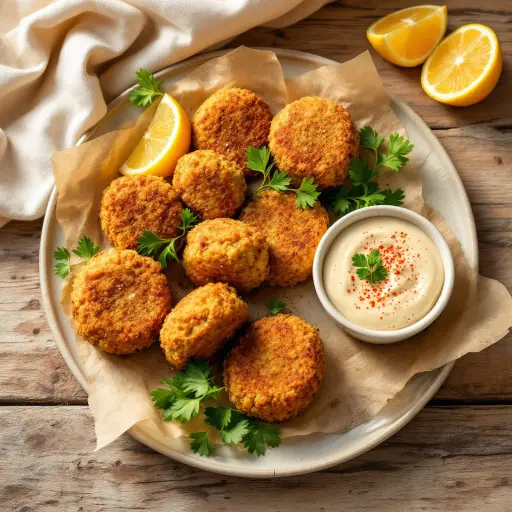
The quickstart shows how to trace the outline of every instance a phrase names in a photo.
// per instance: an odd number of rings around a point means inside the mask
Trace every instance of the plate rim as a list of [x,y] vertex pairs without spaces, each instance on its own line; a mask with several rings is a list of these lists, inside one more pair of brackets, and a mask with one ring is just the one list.
[[[352,459],[372,449],[399,431],[417,415],[445,381],[456,362],[452,361],[441,367],[438,375],[418,402],[397,420],[394,425],[373,441],[356,450],[348,456],[333,456],[313,465],[303,463],[292,469],[247,469],[194,457],[168,448],[164,452],[159,442],[137,425],[128,430],[129,434],[143,444],[168,457],[193,467],[211,472],[238,477],[261,478],[293,476],[319,471]],[[44,311],[58,349],[67,365],[83,389],[87,392],[87,382],[85,376],[72,357],[52,311],[54,306],[49,293],[47,265],[47,239],[57,199],[57,191],[54,185],[45,214],[41,234],[41,242],[39,256],[39,265],[41,292]],[[397,104],[418,124],[426,128],[424,136],[429,139],[429,145],[436,147],[436,153],[446,166],[450,167],[453,172],[456,186],[459,190],[461,205],[470,221],[471,248],[466,257],[473,268],[478,271],[478,246],[475,221],[467,193],[453,163],[440,142],[425,122],[410,106],[387,91],[391,101]],[[321,65],[330,65],[341,64],[336,61],[302,51],[264,47],[255,47],[255,49],[273,51],[279,57],[295,59]],[[201,54],[162,69],[154,75],[159,78],[182,68],[201,63],[225,54],[234,49],[230,48]],[[119,95],[107,105],[107,115],[122,104],[134,85]],[[80,145],[88,139],[96,128],[104,120],[104,116],[100,121],[81,136],[76,145]],[[174,451],[171,456],[169,450]]]

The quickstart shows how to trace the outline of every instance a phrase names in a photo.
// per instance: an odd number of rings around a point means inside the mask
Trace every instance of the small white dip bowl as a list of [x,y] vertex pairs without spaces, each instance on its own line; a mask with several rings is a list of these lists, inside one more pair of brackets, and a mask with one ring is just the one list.
[[[452,292],[454,281],[454,268],[452,256],[446,240],[432,223],[418,214],[401,207],[391,206],[375,206],[357,210],[336,221],[325,234],[321,240],[316,252],[313,265],[313,277],[316,293],[322,305],[331,318],[343,328],[350,335],[360,340],[377,344],[389,344],[409,338],[422,331],[436,320],[447,304]],[[341,232],[349,226],[355,223],[373,217],[392,217],[406,221],[418,227],[433,241],[439,252],[444,268],[444,283],[439,298],[433,307],[425,316],[415,323],[404,328],[388,331],[383,331],[364,328],[348,320],[336,309],[327,296],[323,281],[323,269],[325,258],[332,243]]]

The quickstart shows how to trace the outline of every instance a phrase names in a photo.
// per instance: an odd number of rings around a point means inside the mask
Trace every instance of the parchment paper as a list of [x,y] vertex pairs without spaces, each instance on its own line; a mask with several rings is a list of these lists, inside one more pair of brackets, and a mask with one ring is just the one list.
[[[398,173],[383,173],[380,180],[384,186],[404,188],[406,196],[405,206],[431,219],[449,242],[455,262],[456,274],[454,292],[447,308],[433,325],[415,338],[392,345],[380,346],[356,341],[339,329],[327,316],[315,295],[312,281],[287,289],[262,288],[246,296],[252,320],[265,314],[268,298],[277,296],[286,303],[290,311],[319,327],[325,346],[327,367],[326,378],[312,405],[299,417],[282,425],[282,437],[321,433],[340,432],[364,422],[379,412],[405,385],[414,374],[435,369],[468,353],[482,350],[505,336],[512,323],[512,299],[503,284],[477,275],[465,261],[459,244],[443,219],[424,203],[418,166],[428,155],[428,150],[415,140],[416,147],[408,164]],[[190,116],[207,97],[221,87],[236,86],[251,89],[268,103],[275,114],[289,102],[306,95],[316,95],[341,103],[351,114],[358,127],[368,124],[384,135],[396,131],[406,135],[405,129],[393,112],[377,72],[367,52],[344,64],[323,67],[286,82],[278,60],[272,52],[241,47],[198,68],[168,91],[181,103]],[[76,339],[88,381],[89,403],[94,417],[98,449],[106,445],[137,423],[150,419],[166,436],[179,437],[185,433],[181,426],[161,421],[159,413],[152,404],[148,393],[158,384],[159,377],[172,375],[157,344],[149,349],[127,357],[110,356],[99,351],[83,340]],[[55,153],[53,163],[58,193],[57,218],[66,235],[67,248],[71,248],[82,235],[88,235],[105,247],[98,220],[98,206],[102,191],[117,174],[117,170],[141,136],[152,115],[153,107],[140,116],[135,125],[103,136],[75,148]],[[168,274],[174,304],[192,288],[179,265],[175,265]],[[70,291],[71,275],[63,289],[62,303],[70,318]]]

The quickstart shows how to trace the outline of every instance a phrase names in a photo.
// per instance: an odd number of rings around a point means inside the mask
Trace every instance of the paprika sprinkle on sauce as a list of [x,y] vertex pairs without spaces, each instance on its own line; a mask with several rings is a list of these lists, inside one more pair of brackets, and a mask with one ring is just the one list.
[[[444,269],[440,255],[434,243],[420,228],[406,221],[391,217],[375,217],[356,222],[341,232],[331,245],[324,261],[323,278],[327,295],[335,308],[349,320],[362,327],[377,330],[393,330],[403,328],[416,322],[425,316],[436,303],[444,283]],[[352,257],[357,253],[362,253],[368,256],[372,250],[378,250],[387,274],[385,279],[372,283],[359,278],[352,263]]]

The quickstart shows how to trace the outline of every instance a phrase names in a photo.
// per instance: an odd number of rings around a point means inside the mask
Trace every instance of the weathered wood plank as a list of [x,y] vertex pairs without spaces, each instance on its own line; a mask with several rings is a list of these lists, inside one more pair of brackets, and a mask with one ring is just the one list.
[[230,43],[229,47],[235,47],[241,44],[248,46],[264,46],[299,50],[323,56],[341,62],[351,59],[363,51],[370,50],[386,87],[406,102],[422,116],[431,127],[455,127],[485,121],[492,121],[509,127],[512,123],[512,103],[509,92],[512,84],[511,66],[512,62],[512,32],[509,27],[512,17],[512,4],[504,1],[484,4],[477,0],[461,0],[447,3],[449,17],[448,32],[466,23],[480,23],[488,25],[495,30],[502,46],[504,59],[504,70],[498,86],[491,96],[480,104],[467,108],[459,109],[442,105],[428,97],[423,91],[420,84],[421,68],[401,68],[388,63],[372,50],[366,38],[365,32],[369,25],[381,17],[401,8],[409,7],[412,2],[405,0],[370,0],[363,2],[339,1],[324,8],[310,17],[290,27],[276,30],[265,28],[256,28],[240,36]]
[[463,407],[426,409],[404,429],[381,446],[351,462],[314,474],[275,480],[248,480],[207,473],[170,460],[126,436],[99,452],[94,452],[94,435],[91,417],[86,407],[5,407],[0,408],[1,451],[0,464],[0,502],[4,510],[51,512],[89,511],[172,510],[177,512],[239,510],[244,512],[266,510],[306,512],[329,510],[393,511],[400,510],[414,511],[509,510],[512,493],[512,481],[509,475],[512,445],[509,426],[512,421],[512,407]]

